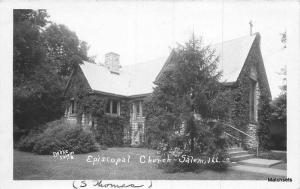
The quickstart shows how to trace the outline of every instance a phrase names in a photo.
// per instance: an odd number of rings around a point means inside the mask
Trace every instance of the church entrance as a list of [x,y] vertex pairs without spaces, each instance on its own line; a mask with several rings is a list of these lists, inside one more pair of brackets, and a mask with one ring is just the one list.
[[144,143],[145,139],[145,126],[144,121],[145,123],[145,118],[143,117],[142,108],[142,102],[141,100],[137,100],[131,104],[130,113],[130,118],[131,132],[132,130],[131,137],[131,145],[134,146],[139,146]]

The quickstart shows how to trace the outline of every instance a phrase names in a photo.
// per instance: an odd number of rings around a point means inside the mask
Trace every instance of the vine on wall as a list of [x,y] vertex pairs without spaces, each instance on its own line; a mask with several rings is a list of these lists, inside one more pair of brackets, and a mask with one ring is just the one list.
[[123,145],[124,132],[124,128],[128,123],[128,121],[123,117],[116,117],[105,115],[104,116],[95,118],[97,119],[97,127],[92,128],[92,130],[95,135],[96,140],[102,145],[105,145],[110,147],[113,146],[119,146]]
[[[249,121],[249,105],[250,83],[249,74],[252,67],[257,68],[258,79],[260,94],[258,106],[258,122],[254,123],[258,125],[258,134],[260,147],[267,148],[269,139],[270,109],[267,85],[267,82],[264,77],[260,77],[264,71],[259,64],[261,57],[259,50],[259,45],[257,41],[255,41],[248,55],[247,61],[240,74],[238,81],[231,86],[222,88],[218,95],[219,99],[216,100],[215,105],[219,108],[214,108],[218,117],[228,119],[238,128],[243,131],[246,131]],[[101,144],[111,145],[116,144],[121,144],[124,134],[124,128],[130,130],[129,123],[129,106],[127,101],[123,100],[121,103],[121,117],[106,116],[104,112],[108,97],[89,93],[90,88],[80,69],[72,79],[71,84],[66,95],[65,107],[69,106],[69,101],[71,97],[74,98],[78,106],[78,121],[81,121],[81,116],[83,112],[91,115],[97,119],[97,128],[94,129],[96,137]],[[157,129],[146,118],[146,128],[148,136],[146,140],[150,140],[149,136],[155,135],[155,138],[163,138],[166,133],[159,133]],[[164,110],[152,110],[157,119],[152,121],[159,121],[159,112]],[[145,102],[145,113],[153,107],[146,104]],[[240,138],[244,139],[245,135],[239,135]]]
[[[240,74],[238,81],[231,87],[229,91],[225,88],[221,93],[225,96],[224,101],[229,101],[233,103],[227,104],[231,107],[229,109],[230,113],[225,114],[237,128],[243,131],[247,131],[247,127],[248,123],[252,123],[258,125],[258,129],[257,131],[260,147],[264,149],[268,148],[268,142],[270,138],[270,132],[269,128],[271,111],[270,110],[270,101],[267,82],[264,77],[262,77],[264,71],[261,66],[260,61],[262,61],[261,55],[259,49],[259,41],[255,41],[250,51],[245,65]],[[249,114],[250,106],[249,100],[251,81],[249,73],[251,72],[251,68],[256,68],[257,72],[257,80],[259,88],[260,94],[258,101],[258,117],[257,121],[250,120]],[[240,134],[239,138],[245,139],[244,135]]]
[[270,101],[268,97],[264,95],[261,95],[260,98],[258,109],[258,121],[259,125],[258,130],[259,144],[261,149],[266,150],[268,150],[270,146],[269,147],[269,142],[271,137],[270,135],[270,131],[269,127],[271,123],[271,110]]
[[110,97],[98,94],[92,93],[88,84],[80,69],[79,69],[77,73],[73,75],[70,85],[67,90],[65,97],[64,106],[66,109],[69,105],[71,97],[73,98],[76,104],[76,110],[77,122],[81,124],[83,112],[92,125],[91,131],[92,130],[98,143],[109,146],[118,146],[123,144],[124,128],[128,128],[129,122],[129,112],[128,103],[124,100],[120,99],[121,108],[120,116],[108,115],[105,112],[105,107]]

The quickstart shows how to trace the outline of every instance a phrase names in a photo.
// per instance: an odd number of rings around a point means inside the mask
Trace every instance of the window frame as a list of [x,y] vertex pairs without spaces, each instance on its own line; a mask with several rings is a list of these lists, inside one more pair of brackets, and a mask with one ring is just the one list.
[[70,99],[69,114],[70,115],[75,115],[76,113],[76,105],[75,100],[76,99],[72,98]]
[[[105,114],[111,115],[114,116],[120,116],[120,111],[121,107],[120,102],[119,100],[111,99],[110,98],[106,104],[105,110]],[[113,112],[113,103],[116,102],[116,112]],[[108,109],[108,105],[109,107],[109,111],[107,111]]]
[[111,113],[114,114],[118,114],[118,101],[114,100],[112,100],[111,103],[112,103],[111,108]]

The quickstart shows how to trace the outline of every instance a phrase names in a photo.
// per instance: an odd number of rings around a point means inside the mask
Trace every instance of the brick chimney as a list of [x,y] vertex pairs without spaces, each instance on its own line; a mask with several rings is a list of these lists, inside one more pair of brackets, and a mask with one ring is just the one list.
[[107,68],[108,68],[111,73],[118,74],[120,73],[120,67],[121,69],[120,60],[120,55],[116,53],[112,52],[110,52],[105,54],[105,61],[104,63]]
[[105,65],[109,70],[111,73],[118,74],[120,73],[121,64],[120,63],[120,55],[116,53],[112,52],[110,52],[105,54]]
[[120,73],[120,69],[121,67],[119,59],[120,59],[120,55],[116,53],[112,52],[108,52],[110,53],[105,54],[105,65],[109,70],[111,73],[118,74]]

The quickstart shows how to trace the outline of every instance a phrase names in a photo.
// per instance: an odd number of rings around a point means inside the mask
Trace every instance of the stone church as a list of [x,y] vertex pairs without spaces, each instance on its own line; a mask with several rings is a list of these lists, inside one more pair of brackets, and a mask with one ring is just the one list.
[[[131,65],[122,65],[119,54],[112,52],[105,54],[105,63],[100,65],[88,62],[84,62],[77,71],[73,72],[71,77],[67,85],[65,93],[72,97],[71,88],[78,87],[83,88],[91,94],[97,95],[100,98],[105,98],[109,99],[105,108],[105,114],[114,117],[128,116],[128,125],[124,125],[123,137],[129,140],[132,146],[136,146],[145,142],[145,117],[143,113],[143,100],[151,94],[155,86],[153,82],[167,69],[169,69],[174,61],[174,50],[168,56],[155,59],[149,61]],[[219,69],[224,73],[220,82],[229,87],[233,86],[238,87],[244,80],[249,86],[249,90],[247,96],[247,123],[244,132],[253,137],[244,140],[249,147],[257,145],[257,127],[259,98],[262,93],[269,99],[271,99],[271,95],[267,77],[261,53],[260,44],[260,33],[241,37],[228,41],[217,44],[211,45],[211,47],[219,57]],[[76,97],[68,99],[69,106],[66,109],[64,117],[71,122],[78,122]],[[97,127],[97,122],[93,121],[93,117],[83,113],[80,120],[80,124]],[[76,78],[81,78],[85,82],[84,86],[79,86]]]

